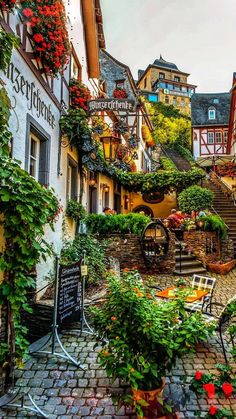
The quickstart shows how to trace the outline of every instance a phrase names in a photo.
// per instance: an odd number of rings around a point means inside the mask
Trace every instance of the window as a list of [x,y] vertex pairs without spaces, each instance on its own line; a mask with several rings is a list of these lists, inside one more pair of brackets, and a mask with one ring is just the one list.
[[165,103],[168,104],[169,104],[169,96],[165,96]]
[[72,50],[70,64],[70,74],[71,78],[73,78],[77,80],[81,81],[81,77],[82,69],[81,65],[75,51],[73,46],[72,45]]
[[219,104],[219,100],[220,99],[216,98],[214,99],[213,100],[214,105],[215,104]]
[[37,180],[39,179],[39,169],[40,149],[40,141],[34,134],[30,133],[30,147],[29,162],[29,166],[28,170],[29,174]]
[[214,144],[214,132],[208,132],[208,144]]
[[177,104],[177,98],[175,96],[173,99],[173,106],[176,106]]
[[148,87],[147,86],[147,78],[144,78],[144,88]]
[[168,82],[167,87],[169,90],[173,90],[173,84],[169,84]]
[[222,132],[218,131],[220,132],[216,132],[215,135],[215,142],[219,144],[220,143],[222,143]]
[[103,198],[103,208],[108,207],[108,208],[110,207],[109,200],[109,191],[104,191]]
[[165,79],[165,74],[160,72],[159,75],[159,79]]
[[67,201],[71,199],[77,199],[78,191],[77,192],[78,178],[78,172],[77,163],[69,156],[68,155],[67,172],[67,186],[66,191]]
[[209,120],[213,120],[216,119],[216,112],[215,108],[211,107],[213,108],[209,108],[208,111],[208,118]]
[[159,85],[160,88],[166,88],[166,83],[162,82],[160,82]]
[[224,135],[223,133],[224,137],[224,143],[227,143],[228,139],[228,131],[224,131]]
[[180,106],[183,107],[185,106],[185,101],[183,100],[181,100]]
[[187,87],[183,86],[181,88],[182,92],[187,92]]
[[[117,80],[115,81],[116,85],[116,89],[125,89],[125,80],[123,79],[121,80]],[[144,82],[146,80],[145,78]]]
[[153,94],[149,94],[148,96],[148,100],[151,102],[158,102],[158,95]]
[[180,86],[174,85],[174,90],[179,91],[180,91]]
[[180,77],[178,76],[174,76],[174,81],[176,82],[180,82]]
[[49,179],[50,157],[50,148],[51,138],[48,134],[31,115],[27,114],[26,138],[25,153],[25,170],[32,176],[40,183],[45,186],[49,186]]

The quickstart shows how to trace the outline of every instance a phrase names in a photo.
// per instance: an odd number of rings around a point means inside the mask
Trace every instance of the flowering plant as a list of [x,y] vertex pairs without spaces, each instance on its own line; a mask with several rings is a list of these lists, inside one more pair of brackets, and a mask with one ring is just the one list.
[[144,284],[135,271],[124,273],[121,278],[111,277],[108,284],[108,290],[105,303],[100,308],[91,308],[95,329],[99,335],[98,342],[103,342],[103,347],[99,355],[101,364],[106,368],[108,375],[114,379],[119,378],[124,380],[136,389],[152,390],[158,387],[166,373],[175,363],[176,359],[191,351],[198,342],[208,338],[210,331],[199,312],[190,314],[184,310],[184,299],[178,299],[168,302],[157,302],[152,292]]
[[[217,419],[226,418],[230,419],[234,419],[234,416],[233,416],[231,411],[227,409],[223,408],[217,408],[216,406],[212,405],[211,405],[208,411],[205,416],[200,416],[206,419],[213,419],[213,418]],[[200,412],[199,413],[200,415]]]
[[121,88],[116,88],[113,92],[113,97],[116,98],[123,99],[128,97],[127,91],[125,89]]
[[68,62],[70,53],[69,39],[66,27],[66,15],[64,6],[62,0],[40,0],[36,1],[30,0],[21,0],[22,9],[21,14],[31,28],[32,32],[33,49],[36,55],[38,61],[41,60],[45,68],[46,73],[52,75],[56,75],[65,68]]
[[0,0],[0,7],[4,8],[2,9],[10,12],[14,9],[14,8],[16,4],[16,0]]
[[85,110],[87,113],[87,101],[91,99],[91,95],[89,89],[82,83],[75,79],[71,79],[69,85],[70,96],[71,104],[71,109],[77,109],[81,108]]

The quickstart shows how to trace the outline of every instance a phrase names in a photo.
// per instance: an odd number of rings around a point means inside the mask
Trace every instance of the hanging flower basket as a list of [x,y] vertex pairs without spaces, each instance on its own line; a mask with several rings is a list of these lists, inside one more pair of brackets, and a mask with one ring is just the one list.
[[152,147],[156,144],[155,143],[149,128],[147,125],[143,125],[141,129],[142,133],[142,137],[143,139],[146,143],[148,147]]
[[16,4],[16,0],[4,0],[0,2],[0,5],[3,10],[6,11],[10,12],[13,11],[14,8]]
[[127,91],[124,89],[120,89],[116,88],[113,92],[113,97],[116,98],[123,99],[128,97]]

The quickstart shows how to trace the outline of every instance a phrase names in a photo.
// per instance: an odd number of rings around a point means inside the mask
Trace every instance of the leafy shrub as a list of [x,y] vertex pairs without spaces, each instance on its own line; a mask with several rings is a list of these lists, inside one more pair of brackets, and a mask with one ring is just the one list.
[[68,201],[66,209],[66,215],[71,218],[75,221],[77,222],[85,218],[86,214],[86,212],[82,204],[75,200],[76,199],[72,199]]
[[191,163],[194,164],[194,159],[189,149],[180,145],[181,144],[175,144],[174,148],[178,151],[181,156]]
[[227,227],[223,220],[220,216],[216,215],[209,215],[203,218],[201,218],[205,221],[204,228],[205,231],[214,231],[218,233],[220,237],[220,238],[225,239],[227,235]]
[[73,242],[69,242],[65,244],[64,248],[62,249],[61,258],[63,264],[67,264],[74,263],[80,260],[83,256],[83,251],[86,251],[86,263],[88,266],[88,285],[94,285],[99,284],[106,274],[106,265],[107,261],[105,255],[105,245],[99,241],[94,237],[87,235],[78,235]]
[[140,236],[144,227],[150,222],[150,218],[140,214],[130,213],[126,215],[121,214],[115,215],[89,214],[86,218],[86,222],[88,230],[92,234],[98,234],[103,235],[107,234],[120,233],[124,234],[128,233],[132,233],[136,234]]
[[191,186],[180,193],[178,199],[178,204],[181,211],[189,213],[192,211],[199,211],[203,209],[207,209],[211,207],[212,205],[213,200],[214,196],[214,193],[206,188],[203,188],[199,186]]
[[172,161],[172,160],[167,157],[163,156],[159,158],[161,159],[160,160],[161,168],[165,170],[176,170],[176,166],[175,165]]

